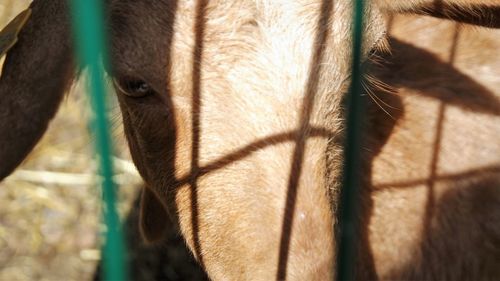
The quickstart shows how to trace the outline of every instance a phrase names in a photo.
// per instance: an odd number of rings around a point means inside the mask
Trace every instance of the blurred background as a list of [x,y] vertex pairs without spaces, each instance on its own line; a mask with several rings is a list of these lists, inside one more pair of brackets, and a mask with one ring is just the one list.
[[[58,114],[51,124],[45,136],[23,164],[9,177],[0,184],[0,280],[90,280],[100,259],[99,240],[99,232],[103,227],[100,222],[100,191],[95,178],[96,163],[92,158],[92,137],[86,122],[90,113],[83,90],[84,83],[80,81],[76,83],[63,102]],[[141,182],[134,167],[130,161],[121,136],[120,119],[115,105],[111,105],[114,138],[122,141],[116,143],[115,167],[116,179],[120,187],[120,212],[123,216],[128,210]],[[0,5],[0,26],[3,27],[21,11],[27,8],[30,2],[26,0],[1,0]]]
[[[91,280],[99,277],[93,275],[100,260],[100,232],[104,227],[100,220],[101,194],[95,178],[96,164],[93,158],[92,135],[87,126],[87,122],[90,112],[84,91],[84,81],[77,81],[64,100],[60,109],[44,137],[25,161],[13,174],[0,183],[0,280]],[[129,258],[135,267],[132,276],[134,280],[198,280],[204,278],[202,273],[196,267],[174,227],[169,235],[169,245],[153,247],[142,244],[137,229],[137,216],[135,212],[128,214],[141,186],[141,181],[130,159],[121,127],[121,119],[114,96],[110,94],[111,103],[109,112],[112,125],[112,134],[115,141],[115,179],[119,187],[119,213],[127,222],[128,240],[132,241]],[[31,0],[1,0],[0,5],[0,30],[20,12],[28,7]]]

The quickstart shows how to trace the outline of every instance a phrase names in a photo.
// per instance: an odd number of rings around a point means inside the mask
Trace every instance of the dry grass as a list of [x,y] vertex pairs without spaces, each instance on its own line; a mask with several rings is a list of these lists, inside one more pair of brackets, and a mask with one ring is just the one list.
[[[103,227],[100,221],[100,193],[95,176],[96,164],[92,157],[92,138],[87,126],[89,111],[81,82],[77,84],[63,103],[59,112],[45,136],[28,158],[17,171],[0,184],[0,280],[90,280],[100,256],[99,245],[99,230]],[[140,181],[124,147],[121,128],[117,127],[119,120],[118,115],[114,112],[114,122],[113,136],[119,140],[115,157],[116,179],[120,186],[120,213],[125,214],[137,190],[137,185]],[[0,4],[0,26],[2,27],[12,18],[29,4],[29,0],[2,0]]]

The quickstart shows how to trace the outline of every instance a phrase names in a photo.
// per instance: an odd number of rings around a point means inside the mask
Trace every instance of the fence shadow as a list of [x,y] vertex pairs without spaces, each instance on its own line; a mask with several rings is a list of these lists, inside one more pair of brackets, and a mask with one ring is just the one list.
[[[412,249],[412,259],[395,268],[385,277],[389,280],[396,279],[405,280],[493,280],[500,275],[498,264],[500,260],[500,211],[500,194],[498,190],[500,183],[498,170],[494,172],[482,172],[473,176],[469,175],[465,180],[456,181],[451,179],[450,183],[455,185],[453,189],[447,191],[435,203],[433,221],[427,228],[421,242]],[[447,270],[443,271],[443,266],[447,266]],[[450,249],[454,250],[450,254]]]
[[[191,207],[194,250],[201,264],[203,264],[199,239],[197,187],[198,178],[204,175],[245,157],[270,145],[293,140],[296,146],[292,158],[292,168],[288,182],[286,202],[280,242],[278,269],[276,280],[282,280],[286,278],[287,265],[297,191],[307,137],[315,136],[332,136],[325,128],[314,128],[310,126],[309,121],[322,65],[317,63],[322,59],[328,32],[323,29],[331,16],[333,4],[330,0],[323,0],[316,34],[315,49],[310,65],[311,73],[307,83],[303,105],[297,130],[278,134],[246,145],[234,152],[206,165],[199,165],[199,159],[201,90],[201,66],[202,58],[206,0],[199,0],[197,6],[195,36],[195,46],[193,53],[192,130],[191,173],[187,177],[176,180],[172,187],[175,188],[188,183],[191,188]],[[392,38],[391,43],[394,50],[394,57],[387,56],[382,59],[388,62],[383,69],[375,70],[376,77],[395,88],[402,87],[419,89],[420,85],[414,80],[436,79],[436,72],[439,77],[449,77],[460,82],[447,91],[425,88],[422,92],[445,103],[455,105],[466,109],[494,115],[498,115],[500,106],[494,94],[447,62],[442,61],[428,52]],[[371,168],[373,160],[385,144],[398,120],[404,115],[404,109],[400,97],[382,92],[376,94],[397,110],[391,111],[392,119],[382,110],[375,107],[369,109],[369,125],[368,136],[366,146],[369,150],[364,154],[362,171],[364,184],[362,191],[360,237],[359,251],[357,264],[361,272],[356,276],[360,279],[376,279],[368,237],[368,228],[373,207],[371,199]],[[164,249],[152,247],[148,249],[152,255],[157,256],[156,261],[164,261],[166,258]],[[169,145],[169,153],[174,155],[171,163],[167,163],[170,175],[174,175],[175,141]],[[411,66],[407,66],[408,61],[421,61],[420,67],[429,70],[414,72]],[[472,174],[462,173],[446,179],[468,179]],[[387,187],[402,186],[411,186],[412,183],[387,183]],[[133,221],[138,217],[131,213],[128,221]],[[462,93],[459,95],[448,95],[449,91]],[[492,167],[493,171],[497,171],[499,167]],[[421,179],[424,183],[430,179]],[[201,274],[198,278],[207,278]],[[442,202],[435,202],[436,207]],[[159,262],[153,267],[160,267]],[[437,147],[435,153],[440,154]]]
[[[451,174],[437,174],[437,165],[441,153],[442,131],[445,120],[444,113],[446,106],[458,107],[463,110],[496,116],[500,114],[500,104],[495,94],[466,74],[454,67],[455,57],[460,31],[457,27],[448,61],[443,60],[425,50],[390,37],[392,55],[382,55],[383,65],[372,68],[372,75],[395,90],[396,94],[380,92],[376,93],[392,108],[386,108],[395,118],[396,124],[405,113],[402,101],[406,90],[415,91],[420,95],[436,99],[440,104],[440,109],[437,115],[435,136],[430,163],[430,173],[427,177],[400,182],[390,182],[374,185],[370,181],[367,186],[372,190],[408,188],[424,185],[428,187],[428,194],[423,223],[422,240],[415,248],[414,259],[407,264],[394,269],[387,278],[392,279],[435,279],[439,276],[448,280],[462,279],[466,276],[482,276],[474,272],[463,273],[464,268],[491,270],[495,267],[478,265],[478,260],[470,260],[470,264],[458,264],[451,263],[457,275],[451,276],[442,276],[442,260],[447,260],[450,256],[450,249],[458,251],[455,255],[467,256],[467,253],[459,253],[463,247],[457,243],[477,243],[478,249],[488,255],[496,262],[500,260],[498,255],[493,257],[484,246],[479,245],[482,236],[492,247],[500,247],[498,236],[499,231],[494,222],[500,221],[500,215],[494,212],[487,215],[490,219],[486,225],[477,225],[489,207],[490,212],[500,199],[494,190],[499,185],[500,163]],[[368,114],[372,117],[368,126],[369,151],[365,151],[368,171],[363,174],[370,178],[372,173],[370,165],[385,144],[392,131],[390,117],[374,103]],[[434,196],[434,187],[438,184],[445,184],[455,187],[438,200]],[[372,205],[365,203],[365,220],[362,224],[366,232]],[[476,231],[485,227],[490,229],[479,236],[474,236]],[[477,211],[479,202],[486,202],[481,215]],[[463,203],[467,205],[465,209],[458,211]],[[461,232],[460,237],[451,239],[455,234]],[[463,217],[458,217],[453,212],[461,213]],[[463,225],[469,225],[468,229],[463,229]],[[397,89],[406,89],[400,93]],[[469,250],[474,247],[464,247]],[[366,193],[367,198],[372,196]]]
[[192,102],[191,119],[192,136],[191,143],[192,147],[191,152],[191,171],[189,177],[191,208],[191,217],[192,237],[194,252],[201,266],[204,267],[204,263],[199,236],[199,217],[198,194],[198,179],[200,176],[199,157],[200,143],[200,132],[201,104],[202,100],[201,95],[201,76],[204,34],[205,32],[205,12],[208,0],[198,0],[196,6],[195,26],[194,27],[195,40],[193,52],[192,79]]

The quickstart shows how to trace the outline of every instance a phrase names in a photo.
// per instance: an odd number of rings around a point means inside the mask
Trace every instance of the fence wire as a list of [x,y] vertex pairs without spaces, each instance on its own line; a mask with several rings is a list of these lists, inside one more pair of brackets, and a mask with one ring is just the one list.
[[73,0],[72,5],[72,16],[76,47],[80,65],[88,67],[89,79],[89,92],[91,104],[95,113],[95,119],[91,120],[91,125],[96,136],[95,147],[99,161],[102,180],[104,207],[104,220],[106,224],[105,241],[103,253],[104,267],[104,276],[106,280],[127,280],[125,260],[124,240],[119,218],[116,208],[116,186],[113,181],[112,146],[109,123],[106,112],[106,90],[102,65],[109,65],[105,33],[102,2],[98,0]]
[[362,88],[362,69],[361,65],[362,53],[363,26],[364,24],[364,0],[355,0],[355,4],[353,16],[353,25],[351,85],[347,103],[348,106],[347,117],[346,140],[344,144],[344,160],[343,183],[341,191],[339,214],[339,230],[340,230],[337,260],[337,280],[355,280],[353,275],[356,256],[356,243],[358,235],[357,216],[359,202],[358,197],[360,190],[360,176],[358,172],[361,166],[360,159],[361,135],[363,104],[363,100],[361,96]]
[[[115,185],[112,179],[112,163],[110,158],[112,147],[108,122],[105,111],[105,89],[102,69],[100,65],[101,59],[104,64],[108,64],[105,35],[103,29],[103,14],[102,3],[98,0],[74,0],[72,6],[75,37],[80,63],[89,67],[90,83],[90,99],[95,112],[95,119],[92,123],[97,139],[95,145],[100,162],[100,167],[103,179],[103,195],[105,206],[104,216],[107,227],[104,251],[104,263],[105,279],[110,280],[126,280],[124,257],[123,235],[120,228],[119,218],[115,209]],[[340,212],[340,237],[338,255],[338,271],[336,276],[338,280],[352,280],[353,264],[355,257],[356,223],[356,197],[360,183],[357,173],[360,162],[359,148],[361,140],[360,133],[362,105],[361,100],[361,60],[364,2],[360,0],[356,0],[354,5],[353,24],[352,79],[348,101],[347,133],[346,137],[343,187],[341,195]]]
[[[72,5],[72,11],[76,48],[80,64],[87,67],[90,79],[89,92],[91,103],[96,116],[91,123],[96,137],[95,146],[99,161],[102,180],[104,207],[104,220],[106,224],[105,242],[103,254],[104,258],[104,275],[106,280],[127,280],[127,273],[125,263],[125,254],[123,234],[121,229],[119,217],[116,211],[116,186],[113,181],[112,152],[112,143],[110,135],[109,122],[106,115],[106,89],[101,64],[108,64],[106,37],[104,33],[103,7],[101,0],[73,0]],[[346,136],[343,187],[341,195],[340,212],[340,237],[338,253],[336,279],[341,280],[353,280],[352,276],[355,257],[356,225],[357,200],[358,189],[360,185],[359,178],[356,172],[360,166],[360,154],[359,149],[361,140],[360,133],[362,105],[361,100],[361,78],[362,74],[361,61],[364,4],[363,0],[355,0],[353,20],[352,80],[348,102],[347,134]]]

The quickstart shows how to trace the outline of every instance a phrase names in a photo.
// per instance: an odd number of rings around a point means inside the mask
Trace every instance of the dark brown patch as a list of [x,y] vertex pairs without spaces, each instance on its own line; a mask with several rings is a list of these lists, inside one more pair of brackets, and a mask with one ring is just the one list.
[[170,48],[172,40],[174,19],[177,6],[176,1],[137,1],[112,1],[108,7],[110,26],[111,59],[112,65],[109,70],[110,74],[118,79],[130,77],[134,79],[142,80],[152,88],[153,93],[144,97],[136,98],[129,97],[117,90],[118,98],[123,117],[124,129],[133,160],[146,184],[148,190],[144,191],[148,200],[143,200],[141,218],[142,232],[149,241],[155,241],[161,238],[167,227],[166,214],[173,205],[173,193],[168,191],[168,187],[174,186],[174,168],[176,133],[172,101],[169,95],[169,87],[168,74],[170,67]]
[[463,7],[456,4],[445,4],[440,1],[438,5],[434,4],[423,7],[418,13],[432,16],[440,18],[453,20],[458,22],[476,25],[493,28],[500,28],[500,6],[473,5],[469,7]]
[[66,0],[54,0],[52,1],[34,1],[31,6],[32,10],[32,15],[19,35],[19,41],[7,54],[0,83],[0,142],[0,180],[10,174],[23,160],[39,140],[46,130],[49,122],[55,114],[66,89],[70,84],[73,76],[72,41]]

